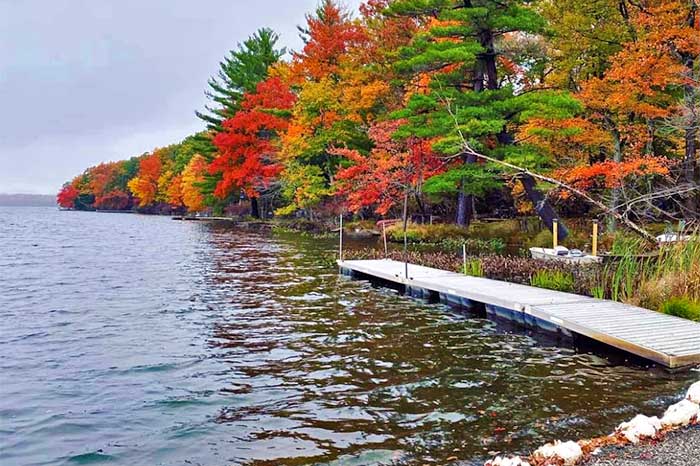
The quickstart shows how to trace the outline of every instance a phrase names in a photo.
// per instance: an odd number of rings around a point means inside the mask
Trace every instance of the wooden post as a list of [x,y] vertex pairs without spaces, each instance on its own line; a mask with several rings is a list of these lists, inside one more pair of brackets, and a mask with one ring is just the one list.
[[407,247],[408,243],[407,239],[408,207],[408,190],[406,190],[404,198],[403,215],[403,228],[404,250],[405,274],[405,279],[408,280],[408,264]]
[[388,247],[386,231],[386,224],[384,221],[382,224],[383,235],[384,249],[385,254],[385,258],[388,257]]
[[339,261],[343,263],[343,216],[341,212],[340,218],[340,222],[339,237],[340,235],[339,244]]
[[552,227],[553,237],[553,248],[557,249],[558,243],[558,219],[553,219]]
[[467,260],[466,243],[467,242],[463,243],[463,273],[466,274]]
[[598,247],[598,237],[599,223],[596,219],[593,223],[592,244],[592,255],[593,257],[597,257]]

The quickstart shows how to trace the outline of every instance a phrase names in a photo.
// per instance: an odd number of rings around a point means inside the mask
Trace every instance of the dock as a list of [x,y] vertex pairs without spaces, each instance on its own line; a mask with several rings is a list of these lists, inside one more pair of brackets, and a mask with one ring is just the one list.
[[437,297],[442,302],[467,307],[480,306],[485,307],[487,314],[511,320],[528,328],[561,333],[569,336],[582,335],[596,341],[673,369],[700,364],[700,323],[617,302],[483,278],[473,277],[453,272],[385,259],[375,260],[360,260],[338,261],[342,273],[363,277],[379,279],[405,287],[407,294],[419,297]]

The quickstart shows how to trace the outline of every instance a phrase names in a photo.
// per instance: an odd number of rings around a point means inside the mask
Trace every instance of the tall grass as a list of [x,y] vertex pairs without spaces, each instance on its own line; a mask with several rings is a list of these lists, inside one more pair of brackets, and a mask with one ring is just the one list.
[[603,296],[607,298],[653,309],[660,309],[664,303],[673,298],[683,298],[695,302],[700,302],[700,239],[695,234],[691,240],[662,246],[655,256],[639,256],[647,249],[642,241],[625,239],[612,247],[618,259],[600,269],[591,287],[591,293],[598,297]]
[[574,277],[572,273],[555,270],[556,271],[546,270],[539,270],[533,274],[530,280],[530,284],[536,287],[559,291],[566,292],[571,292],[574,288]]
[[477,277],[484,277],[484,269],[483,264],[481,260],[477,258],[466,261],[464,268],[463,273],[470,276]]

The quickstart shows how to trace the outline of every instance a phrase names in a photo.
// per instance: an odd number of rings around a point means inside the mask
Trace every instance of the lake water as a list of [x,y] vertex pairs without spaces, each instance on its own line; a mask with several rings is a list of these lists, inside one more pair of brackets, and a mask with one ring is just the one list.
[[404,459],[410,464],[440,463],[453,456],[473,465],[497,451],[524,452],[554,438],[578,438],[607,433],[638,411],[658,413],[687,387],[690,376],[615,364],[597,355],[578,353],[523,334],[502,331],[494,323],[438,305],[430,305],[339,276],[332,263],[335,241],[259,232],[138,215],[62,212],[49,208],[0,208],[0,462],[3,466],[93,464],[134,465],[373,465]]

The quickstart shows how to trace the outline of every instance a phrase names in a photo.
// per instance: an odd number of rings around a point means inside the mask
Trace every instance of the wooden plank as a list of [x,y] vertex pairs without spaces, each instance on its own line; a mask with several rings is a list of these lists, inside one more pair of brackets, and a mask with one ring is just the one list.
[[527,314],[565,329],[672,368],[696,364],[700,364],[700,324],[626,304],[477,277],[472,277],[453,272],[409,264],[407,277],[405,263],[385,259],[381,260],[349,261],[338,262],[340,266],[346,269],[408,286],[466,299]]

